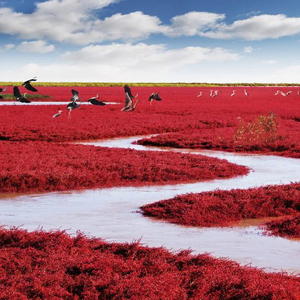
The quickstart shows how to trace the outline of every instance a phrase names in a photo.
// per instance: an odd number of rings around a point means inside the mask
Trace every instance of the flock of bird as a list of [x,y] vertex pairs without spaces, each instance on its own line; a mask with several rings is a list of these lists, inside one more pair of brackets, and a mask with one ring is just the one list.
[[[217,90],[210,90],[210,92],[209,96],[211,97],[215,97],[219,95],[219,93],[223,93],[221,91]],[[245,96],[249,96],[249,94],[245,88],[244,91],[243,90]],[[231,94],[231,97],[235,96],[236,90],[233,90]],[[198,97],[202,97],[203,93],[201,90],[197,96]]]
[[[284,96],[284,97],[288,96],[293,92],[291,91],[285,92],[278,90],[277,90],[275,94],[275,96],[280,95]],[[209,95],[210,97],[214,97],[218,96],[221,91],[217,90],[210,90],[210,94]],[[243,91],[243,92],[245,96],[249,96],[249,94],[245,88]],[[230,96],[232,97],[236,95],[236,91],[238,90],[233,90]],[[201,97],[203,96],[203,92],[201,90],[197,96],[197,97]],[[298,89],[297,91],[297,95],[300,96],[300,92]]]
[[[71,102],[67,104],[67,108],[69,111],[68,116],[70,119],[71,113],[72,111],[77,108],[81,106],[82,99],[79,98],[79,92],[74,89],[71,89],[72,97],[70,100]],[[27,93],[23,93],[23,96],[21,93],[18,86],[13,86],[13,93],[15,100],[21,103],[30,103],[32,102],[25,97]],[[37,77],[35,77],[23,82],[21,86],[23,86],[28,90],[33,92],[37,92],[38,90],[33,86],[32,86],[31,82],[36,81],[37,81]],[[87,102],[91,103],[93,105],[102,106],[106,105],[106,103],[102,101],[98,100],[99,95],[97,93],[97,95],[88,99]],[[150,101],[150,105],[151,105],[153,100],[160,101],[162,100],[159,95],[159,93],[153,93],[149,96],[148,101]],[[59,109],[57,113],[53,115],[53,118],[57,118],[61,115],[63,111]],[[132,111],[136,108],[136,104],[140,100],[138,99],[132,109],[126,111]],[[0,93],[5,91],[8,89],[4,88],[0,88]],[[0,99],[4,99],[3,98],[0,94]]]

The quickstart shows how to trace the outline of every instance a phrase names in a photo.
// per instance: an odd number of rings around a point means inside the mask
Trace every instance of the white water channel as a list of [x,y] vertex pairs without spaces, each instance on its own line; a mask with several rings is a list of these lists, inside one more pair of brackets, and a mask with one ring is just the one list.
[[[50,101],[38,101],[32,100],[32,102],[28,103],[23,103],[16,101],[13,100],[9,101],[0,101],[0,106],[12,106],[16,105],[21,106],[44,105],[66,105],[70,103],[70,101],[66,102]],[[103,102],[106,104],[111,105],[120,104],[119,102]],[[91,103],[86,101],[87,102],[79,102],[81,106],[82,105],[92,105]]]
[[14,198],[1,198],[0,224],[11,226],[20,226],[25,229],[34,230],[41,228],[45,230],[58,229],[67,229],[69,233],[74,233],[79,230],[90,236],[101,237],[107,241],[120,242],[130,242],[140,239],[142,244],[152,246],[163,246],[172,251],[184,249],[191,249],[195,253],[209,253],[215,257],[225,257],[236,261],[243,265],[250,265],[261,268],[267,271],[285,271],[291,274],[300,274],[300,242],[282,238],[265,236],[256,226],[227,228],[199,228],[175,225],[145,217],[138,213],[139,207],[156,201],[173,197],[179,194],[225,189],[258,187],[263,185],[284,184],[300,181],[300,160],[275,156],[270,156],[230,153],[217,151],[204,151],[149,148],[131,143],[141,137],[134,137],[95,142],[89,142],[85,144],[107,147],[130,148],[138,150],[151,150],[184,152],[221,158],[240,165],[248,166],[252,171],[247,175],[231,179],[221,179],[197,183],[146,187],[128,187],[52,193],[21,196]]

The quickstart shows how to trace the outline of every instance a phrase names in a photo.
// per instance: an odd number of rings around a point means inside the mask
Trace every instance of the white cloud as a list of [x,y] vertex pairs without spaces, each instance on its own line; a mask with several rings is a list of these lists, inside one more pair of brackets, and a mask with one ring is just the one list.
[[30,14],[18,13],[9,8],[0,8],[0,33],[14,35],[23,39],[42,39],[81,45],[100,42],[110,40],[123,40],[127,41],[147,38],[149,34],[165,32],[167,28],[161,25],[161,21],[157,17],[146,15],[141,12],[135,12],[124,15],[119,13],[107,18],[100,20],[93,15],[94,10],[100,9],[120,0],[50,0],[45,2],[36,3],[36,10]]
[[122,0],[49,0],[42,2],[37,2],[35,10],[31,13],[21,13],[7,7],[0,8],[0,33],[15,36],[24,40],[47,40],[80,45],[86,45],[92,43],[100,43],[104,41],[130,41],[146,39],[150,34],[163,34],[169,36],[198,36],[217,39],[233,39],[237,38],[251,40],[271,39],[300,33],[300,18],[292,18],[282,14],[274,15],[255,15],[229,24],[225,24],[225,15],[207,12],[200,12],[194,11],[173,17],[170,25],[162,24],[161,20],[156,16],[147,15],[140,11],[124,14],[118,13],[104,19],[99,19],[94,12]]
[[143,43],[135,44],[126,43],[128,44],[92,45],[83,48],[79,51],[75,52],[68,52],[63,55],[63,59],[65,60],[82,64],[94,64],[96,63],[101,65],[106,64],[118,66],[133,67],[146,67],[156,69],[160,67],[166,66],[171,69],[181,66],[197,63],[204,61],[217,61],[234,60],[238,59],[238,55],[222,48],[184,47],[186,48],[168,50],[165,45],[148,45]]
[[29,42],[25,41],[18,45],[16,49],[23,52],[30,52],[43,53],[47,53],[51,52],[55,50],[55,46],[53,45],[46,45],[48,44],[44,41],[40,40],[38,41],[31,41]]
[[279,82],[283,82],[298,83],[299,81],[300,65],[293,65],[295,66],[291,66],[277,70],[275,74],[274,75],[278,83]]
[[0,51],[7,51],[13,49],[15,46],[15,44],[6,44],[2,46],[0,46]]
[[266,64],[273,65],[271,64],[276,64],[277,62],[277,60],[263,60],[263,63]]
[[261,15],[252,17],[248,19],[235,21],[233,24],[229,25],[223,23],[219,24],[215,30],[211,30],[200,34],[201,36],[205,36],[210,38],[225,39],[230,39],[239,38],[241,39],[252,40],[273,39],[296,34],[300,32],[300,18],[290,18],[282,14],[277,15]]
[[252,53],[254,51],[253,47],[249,46],[248,47],[244,47],[244,53]]
[[178,36],[182,35],[191,36],[197,35],[208,30],[212,30],[216,26],[217,22],[223,20],[226,16],[223,14],[219,14],[204,12],[197,12],[193,11],[195,12],[190,12],[183,15],[177,16],[172,18],[172,24],[166,33],[173,36]]
[[155,82],[164,81],[184,81],[184,75],[181,74],[186,68],[200,66],[202,62],[215,62],[230,61],[239,59],[238,54],[232,53],[225,49],[217,48],[188,47],[180,49],[169,49],[164,45],[147,45],[143,43],[135,44],[125,43],[127,44],[97,45],[92,45],[85,47],[78,51],[74,52],[68,52],[63,55],[60,62],[46,66],[35,64],[29,64],[23,67],[17,69],[3,70],[3,78],[18,80],[20,73],[24,77],[35,75],[42,81],[105,81],[134,81],[138,82],[143,81]]

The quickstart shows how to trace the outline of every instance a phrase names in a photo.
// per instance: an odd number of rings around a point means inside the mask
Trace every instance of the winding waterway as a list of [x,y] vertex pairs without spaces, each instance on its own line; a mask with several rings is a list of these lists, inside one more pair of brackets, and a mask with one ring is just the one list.
[[255,226],[227,228],[199,228],[176,225],[143,217],[138,211],[140,206],[180,194],[207,191],[219,189],[247,188],[273,184],[286,184],[292,182],[300,181],[300,160],[275,156],[270,156],[230,153],[217,151],[207,151],[183,150],[140,146],[131,143],[142,137],[129,137],[96,142],[87,142],[83,144],[108,147],[129,148],[140,150],[167,151],[185,152],[210,156],[225,159],[230,162],[250,167],[251,171],[248,175],[231,179],[221,179],[197,183],[159,186],[112,188],[81,191],[61,192],[13,197],[6,197],[1,199],[0,223],[9,226],[20,226],[25,229],[34,230],[41,228],[46,230],[57,229],[65,229],[70,233],[74,233],[79,230],[90,236],[100,237],[108,241],[119,242],[129,242],[140,239],[142,244],[152,246],[163,246],[173,251],[184,249],[191,249],[195,253],[210,253],[215,257],[225,257],[236,261],[243,265],[250,265],[261,268],[267,271],[285,271],[289,273],[300,273],[300,242],[290,240],[277,237],[264,236],[261,231]]

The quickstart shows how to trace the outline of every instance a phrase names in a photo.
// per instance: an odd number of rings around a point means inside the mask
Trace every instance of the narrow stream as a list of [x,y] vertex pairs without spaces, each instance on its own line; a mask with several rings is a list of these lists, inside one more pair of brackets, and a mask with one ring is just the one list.
[[256,226],[227,228],[196,228],[176,225],[143,217],[138,211],[140,206],[160,200],[170,198],[180,194],[207,191],[219,189],[247,188],[273,184],[285,184],[300,181],[300,160],[282,157],[231,153],[218,151],[200,151],[147,147],[131,144],[141,137],[132,137],[95,142],[87,142],[83,144],[108,147],[129,148],[138,150],[171,151],[199,154],[225,159],[233,163],[247,166],[252,170],[248,175],[231,179],[221,179],[198,183],[145,187],[133,187],[100,189],[81,191],[61,192],[1,198],[0,224],[11,226],[20,226],[25,229],[34,230],[41,228],[45,230],[56,229],[65,229],[70,233],[74,233],[79,230],[90,236],[100,237],[108,241],[119,242],[129,242],[140,239],[142,244],[152,246],[163,246],[172,251],[184,249],[191,249],[195,253],[209,253],[216,257],[225,257],[236,261],[243,265],[250,265],[261,268],[268,272],[277,271],[285,271],[291,274],[300,273],[300,242],[290,240],[277,237],[264,236]]

